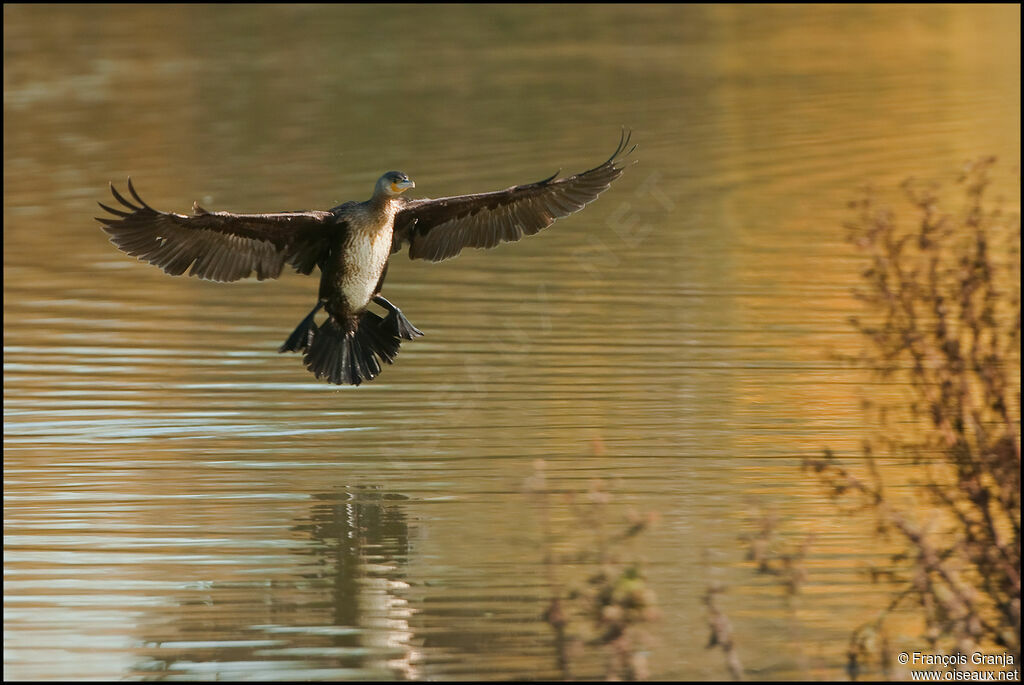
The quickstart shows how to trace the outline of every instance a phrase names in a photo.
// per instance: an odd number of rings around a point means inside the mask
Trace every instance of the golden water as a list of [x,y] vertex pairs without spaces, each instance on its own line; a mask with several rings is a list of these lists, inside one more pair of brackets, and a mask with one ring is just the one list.
[[[800,473],[799,461],[826,446],[853,455],[864,432],[861,396],[898,393],[832,361],[859,344],[847,324],[859,263],[841,239],[845,202],[867,181],[888,188],[910,174],[949,178],[965,160],[990,152],[1019,165],[1019,7],[556,6],[545,7],[57,6],[4,6],[4,390],[5,678],[557,678],[550,628],[540,620],[548,598],[539,511],[522,485],[543,458],[550,488],[577,494],[603,478],[619,506],[660,513],[660,523],[639,545],[662,612],[649,660],[656,678],[727,678],[721,654],[709,650],[702,595],[709,581],[720,580],[745,664],[762,679],[839,677],[849,629],[868,618],[879,590],[857,573],[877,553],[869,532],[833,515],[822,491]],[[316,280],[298,275],[226,285],[169,277],[114,250],[93,220],[111,182],[131,176],[143,197],[156,208],[185,212],[196,199],[211,210],[266,211],[324,208],[367,196],[380,172],[399,168],[415,179],[421,197],[490,190],[592,167],[612,153],[622,124],[633,128],[638,164],[592,206],[532,239],[436,265],[395,259],[384,291],[423,332],[375,382],[356,389],[321,385],[278,346],[315,301]],[[786,609],[775,586],[744,565],[738,535],[757,506],[773,507],[794,531],[816,531],[810,587],[797,610]]]

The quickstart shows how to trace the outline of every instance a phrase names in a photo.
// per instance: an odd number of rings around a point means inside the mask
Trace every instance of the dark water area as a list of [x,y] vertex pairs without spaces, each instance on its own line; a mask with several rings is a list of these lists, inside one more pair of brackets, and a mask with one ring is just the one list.
[[[637,545],[662,617],[650,627],[649,674],[658,679],[723,679],[729,676],[720,653],[708,650],[703,593],[712,580],[729,586],[723,601],[752,676],[768,679],[841,678],[849,630],[869,617],[884,591],[860,572],[879,553],[871,529],[840,518],[798,466],[825,446],[853,455],[865,432],[862,396],[896,397],[904,390],[834,361],[861,345],[847,321],[859,306],[851,293],[863,264],[842,238],[847,203],[864,183],[890,189],[909,175],[951,179],[967,159],[995,153],[1007,169],[1020,167],[1020,14],[1017,6],[398,6],[4,6],[4,676],[16,679],[536,679],[560,676],[544,611],[551,592],[543,521],[572,524],[567,496],[583,497],[600,480],[615,510],[657,511],[659,522]],[[278,346],[314,303],[317,280],[289,272],[276,281],[221,284],[168,276],[115,250],[92,217],[128,175],[152,207],[185,213],[196,200],[211,210],[255,212],[326,208],[367,197],[383,170],[407,171],[424,198],[493,190],[592,167],[611,155],[624,125],[632,129],[636,164],[594,204],[530,239],[437,264],[393,258],[384,292],[425,332],[369,385],[341,388],[319,383]],[[815,532],[807,596],[795,610],[743,558],[740,530],[759,506],[771,507],[797,533]],[[553,496],[541,501],[524,488],[540,459]],[[1016,176],[1000,192],[1020,205]],[[602,677],[598,660],[577,674]]]

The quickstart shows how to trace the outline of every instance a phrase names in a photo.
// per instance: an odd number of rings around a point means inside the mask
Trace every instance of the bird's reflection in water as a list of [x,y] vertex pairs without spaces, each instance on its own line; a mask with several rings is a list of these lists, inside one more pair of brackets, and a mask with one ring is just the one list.
[[[372,486],[344,488],[313,496],[314,503],[291,527],[294,545],[280,553],[270,552],[256,540],[252,548],[217,549],[192,555],[190,563],[177,568],[181,582],[176,602],[152,607],[137,617],[140,648],[133,663],[134,673],[145,678],[236,679],[256,672],[282,680],[349,680],[417,678],[421,655],[409,624],[411,612],[402,594],[410,549],[410,532],[402,504],[407,498]],[[306,561],[296,564],[295,554],[303,555]]]
[[364,486],[314,496],[321,501],[312,508],[309,522],[294,527],[319,543],[315,548],[320,558],[321,575],[329,582],[335,625],[356,627],[360,630],[336,636],[338,646],[361,647],[366,650],[359,663],[343,664],[355,668],[387,669],[400,677],[416,678],[417,649],[410,643],[413,635],[409,625],[411,611],[400,593],[407,586],[404,572],[410,550],[409,527],[401,503],[408,498],[371,486]]

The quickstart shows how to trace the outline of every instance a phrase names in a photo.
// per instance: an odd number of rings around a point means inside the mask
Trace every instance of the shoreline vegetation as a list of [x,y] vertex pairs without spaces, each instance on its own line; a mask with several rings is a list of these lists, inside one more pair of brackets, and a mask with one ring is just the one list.
[[[857,363],[881,378],[902,380],[910,392],[903,407],[864,403],[877,417],[878,435],[865,440],[856,474],[827,449],[821,459],[806,460],[805,466],[827,488],[837,504],[852,504],[873,515],[879,535],[895,541],[900,548],[883,574],[897,586],[889,604],[851,634],[846,672],[854,680],[868,663],[877,662],[887,678],[894,668],[885,619],[894,611],[910,609],[923,619],[925,648],[937,654],[961,655],[999,649],[1020,664],[1020,217],[989,196],[996,159],[988,156],[967,165],[950,191],[933,182],[907,180],[901,185],[910,213],[885,206],[870,189],[850,205],[856,216],[846,225],[848,241],[865,254],[869,263],[856,296],[865,304],[869,316],[850,320],[866,344]],[[879,460],[893,456],[912,463],[918,475],[914,485],[926,495],[925,506],[910,510],[894,493]]]
[[[883,380],[897,381],[909,394],[898,403],[865,399],[866,425],[871,427],[858,456],[841,457],[827,447],[820,458],[805,459],[801,467],[825,488],[838,516],[870,516],[880,541],[895,552],[869,572],[872,581],[887,584],[887,601],[866,622],[851,628],[845,667],[847,677],[896,677],[896,653],[908,651],[906,631],[889,629],[888,620],[898,614],[912,617],[920,627],[913,654],[947,660],[951,669],[1002,664],[1020,669],[1020,234],[1019,195],[1011,212],[991,193],[994,156],[968,163],[952,188],[911,178],[900,184],[906,206],[891,207],[870,187],[849,205],[854,217],[845,224],[847,241],[867,259],[860,288],[854,292],[866,312],[849,320],[864,342],[861,354],[844,360]],[[791,600],[807,575],[802,565],[811,537],[795,551],[781,545],[777,521],[766,513],[752,525],[756,532],[743,536],[758,572],[776,574]],[[729,621],[715,599],[725,588],[712,584],[706,598],[712,647],[722,648],[730,676],[739,681],[745,675]],[[893,462],[913,466],[912,496],[889,468]]]

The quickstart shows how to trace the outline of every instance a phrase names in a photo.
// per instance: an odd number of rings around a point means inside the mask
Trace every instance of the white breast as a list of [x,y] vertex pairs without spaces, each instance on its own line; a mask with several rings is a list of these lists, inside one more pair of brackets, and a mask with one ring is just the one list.
[[345,263],[342,282],[342,290],[351,311],[360,311],[368,305],[385,266],[390,255],[392,240],[392,225],[390,221],[385,229],[370,233],[356,230],[350,234],[345,249]]

